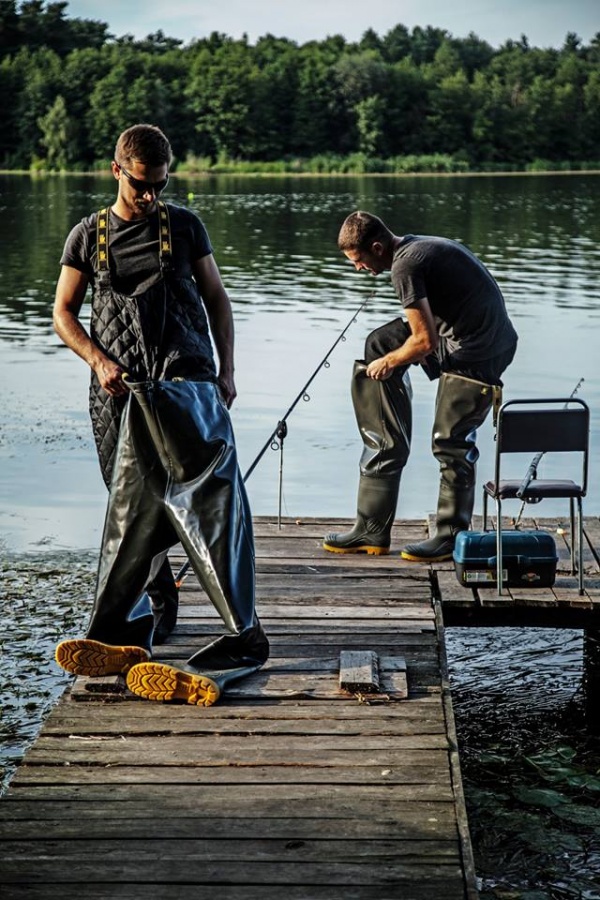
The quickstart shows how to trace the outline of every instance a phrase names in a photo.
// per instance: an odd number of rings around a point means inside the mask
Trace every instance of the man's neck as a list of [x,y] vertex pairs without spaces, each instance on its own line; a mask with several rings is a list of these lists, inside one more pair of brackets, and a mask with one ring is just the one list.
[[119,195],[111,208],[113,213],[123,220],[128,221],[141,220],[147,218],[156,212],[157,204],[157,200],[149,206],[142,210],[133,208],[124,202]]

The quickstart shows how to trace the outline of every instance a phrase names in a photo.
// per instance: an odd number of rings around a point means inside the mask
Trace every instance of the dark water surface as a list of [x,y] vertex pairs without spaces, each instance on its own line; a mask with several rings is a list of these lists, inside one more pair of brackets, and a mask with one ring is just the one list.
[[[342,261],[334,243],[341,220],[355,208],[369,209],[384,218],[396,233],[440,234],[462,240],[480,255],[500,283],[520,338],[518,354],[505,379],[505,397],[567,396],[583,377],[580,394],[592,407],[592,452],[587,514],[600,513],[598,468],[600,389],[600,216],[597,175],[554,176],[361,178],[209,178],[193,181],[172,179],[167,199],[193,207],[205,221],[235,310],[237,400],[232,411],[242,469],[247,469],[284,413],[366,296],[377,291],[310,388],[310,402],[301,402],[290,418],[284,456],[283,511],[286,515],[354,515],[359,449],[349,394],[350,370],[368,332],[400,312],[388,279],[358,275]],[[74,222],[111,201],[115,182],[108,177],[56,177],[0,176],[0,606],[3,652],[1,696],[0,759],[8,775],[67,681],[51,660],[58,638],[79,634],[87,617],[106,498],[95,458],[87,412],[87,366],[59,344],[51,328],[51,308],[64,238]],[[585,734],[581,716],[581,632],[448,629],[447,639],[470,822],[483,898],[600,898],[600,750]],[[429,450],[434,388],[416,367],[413,376],[415,435],[397,510],[400,517],[420,518],[435,509],[438,472]],[[254,513],[277,514],[279,454],[268,451],[247,484]],[[490,474],[494,441],[490,422],[480,431],[480,480]],[[565,508],[545,501],[538,514],[564,516]]]

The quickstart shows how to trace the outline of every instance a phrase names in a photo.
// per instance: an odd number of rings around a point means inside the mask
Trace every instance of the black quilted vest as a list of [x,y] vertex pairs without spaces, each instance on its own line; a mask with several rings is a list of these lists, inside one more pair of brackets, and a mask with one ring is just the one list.
[[[198,381],[216,381],[216,373],[206,314],[194,279],[176,276],[171,267],[171,236],[167,206],[159,201],[160,230],[159,277],[151,287],[139,295],[129,296],[117,292],[111,285],[108,248],[108,209],[98,212],[96,277],[92,301],[91,324],[91,339],[107,356],[120,365],[133,381],[164,380],[182,377]],[[110,486],[121,417],[127,397],[113,398],[101,388],[96,375],[92,372],[89,400],[93,431],[104,482]]]

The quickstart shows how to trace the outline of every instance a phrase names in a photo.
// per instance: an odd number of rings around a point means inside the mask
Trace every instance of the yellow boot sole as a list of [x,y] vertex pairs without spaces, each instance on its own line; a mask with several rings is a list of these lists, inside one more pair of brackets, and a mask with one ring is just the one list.
[[447,561],[453,559],[453,552],[436,556],[426,556],[412,555],[406,551],[401,551],[400,556],[403,559],[410,561],[425,563],[433,563]]
[[371,545],[360,545],[356,547],[344,548],[334,546],[324,541],[323,547],[326,551],[341,554],[352,554],[365,553],[369,555],[379,556],[380,555],[389,555],[390,550],[388,548]]
[[189,704],[207,707],[212,705],[219,699],[221,691],[217,683],[205,675],[198,675],[186,672],[166,664],[151,662],[143,662],[131,669],[127,675],[127,687],[134,693],[147,699],[161,701],[182,700]]
[[149,659],[149,653],[142,648],[135,646],[115,646],[88,639],[74,639],[61,642],[57,647],[55,653],[55,659],[59,666],[71,674],[94,677],[117,674],[124,674],[133,666]]

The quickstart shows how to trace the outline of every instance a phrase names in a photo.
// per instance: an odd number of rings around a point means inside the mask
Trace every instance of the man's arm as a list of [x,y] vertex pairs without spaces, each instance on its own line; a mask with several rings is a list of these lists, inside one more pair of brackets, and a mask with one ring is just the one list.
[[63,264],[57,286],[53,314],[54,329],[63,342],[92,368],[98,377],[101,387],[114,397],[128,392],[122,380],[123,369],[108,358],[94,343],[78,318],[88,285],[88,276],[75,268]]
[[195,261],[193,265],[194,275],[208,314],[211,331],[219,359],[218,383],[227,407],[231,406],[237,394],[234,379],[234,328],[231,304],[222,282],[219,270],[212,254],[209,254]]
[[411,331],[410,335],[402,346],[371,362],[367,367],[366,374],[376,380],[385,380],[391,375],[396,367],[420,362],[437,349],[439,339],[433,314],[427,300],[424,299],[405,309],[407,321]]

